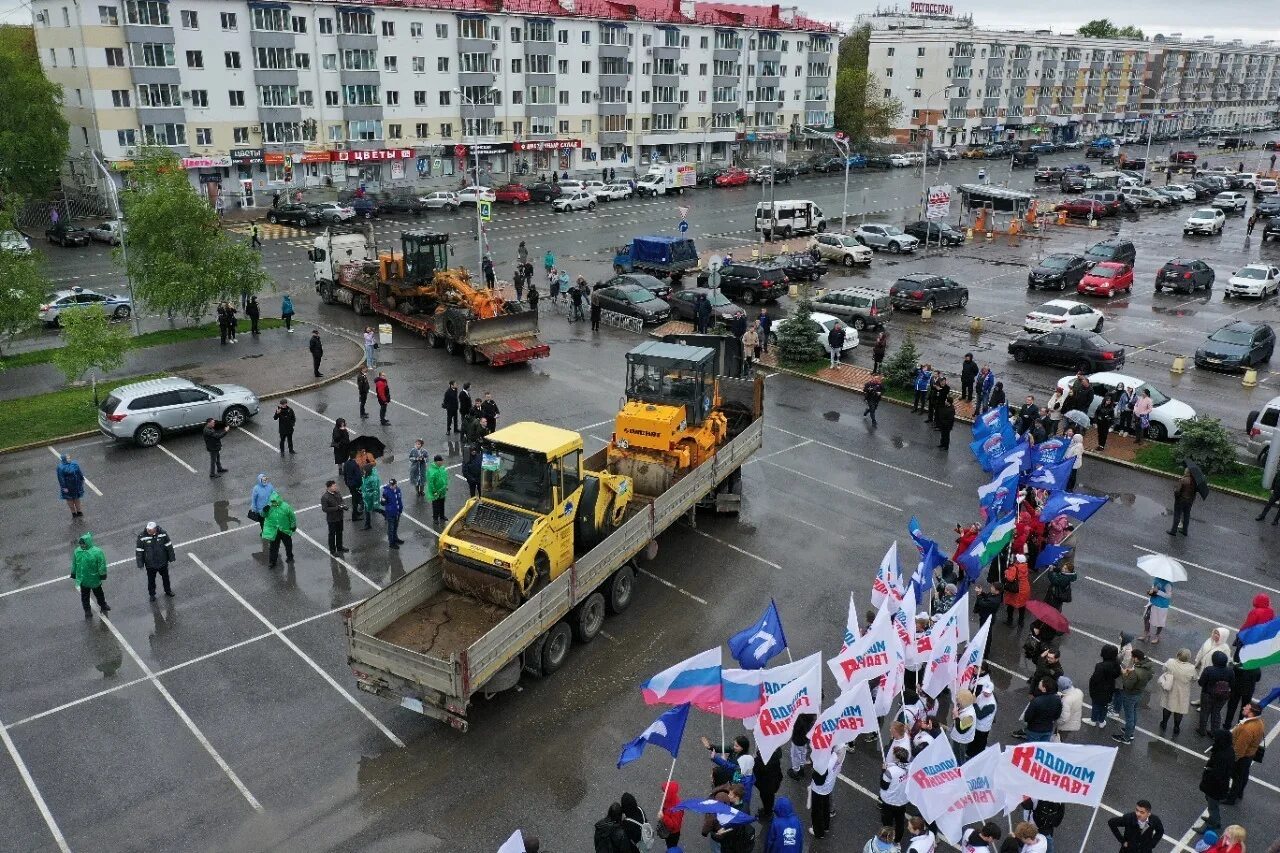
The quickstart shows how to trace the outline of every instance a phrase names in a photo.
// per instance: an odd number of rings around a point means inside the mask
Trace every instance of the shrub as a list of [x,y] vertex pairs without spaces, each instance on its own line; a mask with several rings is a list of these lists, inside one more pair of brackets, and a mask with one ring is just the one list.
[[777,346],[779,363],[784,366],[793,367],[804,367],[822,359],[827,353],[820,339],[823,330],[811,317],[812,303],[805,297],[799,301],[794,311],[787,321],[779,326],[777,333]]
[[1229,430],[1216,418],[1198,415],[1190,419],[1181,421],[1181,434],[1174,450],[1174,459],[1180,463],[1188,459],[1198,464],[1206,476],[1230,471],[1235,465],[1236,452],[1231,440]]
[[901,345],[892,353],[882,366],[882,372],[886,382],[891,387],[895,387],[906,390],[911,390],[914,386],[915,373],[920,363],[920,354],[916,347],[912,336],[908,334]]

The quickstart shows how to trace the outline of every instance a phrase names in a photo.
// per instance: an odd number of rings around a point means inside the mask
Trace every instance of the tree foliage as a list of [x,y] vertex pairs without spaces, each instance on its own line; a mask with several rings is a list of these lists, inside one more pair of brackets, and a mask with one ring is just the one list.
[[914,343],[913,338],[909,333],[904,339],[902,344],[892,353],[882,366],[882,373],[887,384],[891,387],[907,390],[913,389],[915,373],[920,364],[920,354]]
[[30,27],[0,26],[0,117],[0,195],[7,203],[14,195],[30,198],[43,198],[56,186],[68,146],[68,125],[62,114],[62,89],[46,78],[37,55],[33,31]]
[[107,372],[117,369],[123,362],[125,354],[131,346],[131,338],[126,327],[112,324],[100,305],[93,305],[85,308],[62,312],[60,318],[63,334],[64,345],[56,350],[53,356],[53,363],[62,372],[69,382],[74,381],[91,369]]
[[204,316],[212,302],[239,297],[241,293],[256,294],[273,283],[261,266],[259,254],[246,241],[234,242],[220,226],[216,212],[190,184],[176,156],[163,148],[144,148],[134,162],[131,185],[120,195],[128,225],[124,246],[115,250],[117,260],[122,261],[133,281],[135,298],[155,312],[185,317],[193,322]]
[[779,363],[784,366],[803,367],[822,359],[826,353],[820,338],[823,330],[811,316],[813,303],[807,298],[803,298],[798,301],[796,308],[786,322],[779,325],[777,333],[777,347]]
[[1141,40],[1145,40],[1145,35],[1142,30],[1131,25],[1118,27],[1107,18],[1092,20],[1078,29],[1077,33],[1083,36],[1095,38],[1103,38]]
[[880,81],[868,68],[870,29],[868,25],[855,30],[840,42],[837,63],[835,110],[835,126],[844,132],[856,143],[887,135],[892,129],[903,109],[902,101],[893,97],[884,97]]
[[1236,452],[1228,430],[1219,419],[1201,415],[1180,422],[1181,434],[1174,448],[1174,459],[1179,462],[1190,460],[1198,464],[1206,476],[1229,471],[1234,467]]
[[[0,249],[0,343],[38,323],[39,308],[50,288],[37,256],[33,253],[23,254]],[[0,210],[0,232],[14,228],[13,209],[11,205]]]

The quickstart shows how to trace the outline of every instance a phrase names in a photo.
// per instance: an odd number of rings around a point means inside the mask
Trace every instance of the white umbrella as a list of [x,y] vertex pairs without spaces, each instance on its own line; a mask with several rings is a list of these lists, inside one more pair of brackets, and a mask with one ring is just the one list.
[[1181,582],[1187,580],[1187,573],[1183,565],[1175,559],[1163,554],[1148,554],[1137,559],[1137,567],[1153,578],[1165,580],[1171,582]]

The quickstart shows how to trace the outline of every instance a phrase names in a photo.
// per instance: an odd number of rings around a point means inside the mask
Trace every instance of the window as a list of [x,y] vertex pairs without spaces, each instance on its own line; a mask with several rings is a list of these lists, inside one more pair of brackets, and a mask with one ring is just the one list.
[[396,56],[384,56],[383,63],[384,70],[388,72],[398,72],[398,61]]
[[337,69],[337,54],[322,54],[322,69],[328,71],[333,71]]
[[523,90],[514,90],[511,94],[511,105],[520,105],[524,103]]
[[511,73],[516,74],[522,73],[522,60],[518,59],[511,59]]
[[425,57],[421,56],[416,56],[411,58],[412,66],[413,73],[425,73]]
[[303,141],[300,122],[265,122],[262,127],[263,133],[263,142],[270,143],[298,142]]
[[180,17],[182,28],[194,30],[198,29],[198,16],[196,11],[188,10],[180,10]]
[[158,26],[170,26],[168,3],[160,0],[128,0],[125,4],[126,16],[126,21],[131,24]]
[[884,92],[884,97],[887,98],[891,98],[892,96],[892,90],[890,89],[885,89]]
[[558,60],[557,65],[558,74],[565,75],[569,73],[569,60]]
[[385,20],[381,22],[382,37],[395,37],[395,26],[394,21]]
[[338,16],[337,32],[341,34],[373,35],[372,13],[365,11],[341,11]]
[[452,123],[441,123],[440,128],[441,137],[447,139],[452,137]]
[[554,86],[548,85],[543,86],[532,86],[528,87],[528,98],[527,103],[532,104],[550,104],[555,103],[556,99]]
[[202,51],[186,51],[186,63],[188,68],[199,69],[204,68]]
[[641,103],[645,104],[650,103],[651,94],[650,91],[646,90],[641,92]]
[[567,29],[562,29],[557,31],[557,41],[561,44],[568,44],[569,40],[569,33]]
[[650,130],[651,119],[647,117],[643,117],[641,120],[641,127],[644,132]]
[[75,49],[72,47],[68,49],[69,64],[72,68],[77,66],[76,60]]
[[524,129],[524,125],[522,121],[512,121],[512,132],[516,137],[523,135]]
[[196,128],[196,140],[194,144],[204,146],[212,145],[212,128]]
[[442,56],[437,58],[437,72],[449,72],[449,57]]
[[222,30],[227,31],[236,31],[238,28],[237,14],[232,12],[222,12],[220,15],[220,25]]
[[527,57],[527,73],[551,73],[551,56],[547,54],[534,54]]
[[245,94],[243,90],[229,90],[229,105],[232,107],[245,107]]
[[325,102],[326,106],[338,106],[340,103],[340,92],[336,90],[325,90]]
[[[459,32],[460,38],[469,39],[484,39],[486,36],[486,20],[482,18],[465,18],[459,22],[460,29]],[[446,30],[446,36],[441,36],[439,28],[446,25],[437,25],[437,37],[447,37],[447,27]]]
[[289,14],[287,8],[253,8],[253,29],[263,31],[274,31],[283,32],[289,28]]
[[224,60],[226,68],[231,69],[241,69],[241,57],[239,51],[226,51],[224,54]]
[[399,95],[398,90],[389,90],[385,92],[385,104],[389,106],[399,106]]
[[484,72],[489,69],[489,54],[481,53],[465,53],[460,55],[460,71],[469,73]]
[[681,116],[678,121],[678,128],[682,130],[688,129],[688,118],[684,116]]
[[296,106],[298,102],[296,86],[275,84],[277,85],[258,85],[258,92],[259,102],[262,106],[273,107],[279,107]]
[[569,128],[570,122],[566,120],[562,120],[558,122],[558,131],[562,133],[569,133]]
[[118,9],[114,6],[99,6],[98,9],[101,24],[107,26],[119,26]]
[[[435,34],[437,38],[444,39],[448,38],[448,24],[438,23],[435,26]],[[481,21],[481,25],[483,28],[483,21]]]
[[551,21],[539,21],[526,21],[524,29],[524,38],[527,41],[542,42],[548,42],[552,41],[553,25]]
[[333,34],[334,30],[334,23],[332,18],[320,18],[318,21],[318,29],[320,34]]
[[410,36],[413,38],[421,38],[423,34],[422,24],[419,22],[410,23]]
[[[122,67],[125,65],[124,56],[124,52],[122,48],[106,48],[105,51],[107,67]],[[56,61],[50,64],[56,65]],[[52,53],[52,49],[49,51]]]
[[143,143],[149,145],[171,146],[186,145],[186,139],[185,124],[166,123],[162,124],[142,125],[141,132]]
[[449,106],[451,103],[451,92],[448,90],[441,90],[438,95],[439,105],[444,106]]
[[398,124],[389,124],[387,127],[387,138],[392,139],[400,139],[402,135],[402,125]]
[[138,43],[129,43],[131,65],[135,66],[158,67],[176,67],[176,60],[172,44]]
[[581,93],[581,103],[586,104],[590,104],[592,92],[589,90],[582,90]]
[[258,47],[255,51],[255,68],[262,69],[289,69],[293,67],[293,48],[278,48]]
[[125,147],[130,147],[136,145],[136,131],[132,129],[117,130],[117,137],[118,145]]
[[419,107],[427,105],[427,92],[424,90],[415,90],[414,95],[414,105]]
[[415,137],[421,139],[429,138],[429,124],[424,122],[415,124]]
[[895,50],[897,50],[893,47],[888,47],[887,50],[887,56],[891,57],[895,55]]
[[565,90],[561,90],[557,93],[558,97],[558,103],[562,105],[569,105],[569,92]]
[[296,53],[294,56],[294,67],[300,69],[311,69],[310,53]]
[[591,34],[589,30],[583,30],[580,34],[580,39],[581,43],[585,45],[591,43]]
[[130,91],[126,89],[124,90],[112,90],[111,94],[112,98],[112,106],[119,108],[126,108],[130,107]]
[[307,18],[300,16],[291,16],[291,28],[294,33],[305,34],[307,31]]
[[208,108],[208,95],[207,90],[190,90],[187,94],[190,100],[192,107],[199,108]]
[[377,85],[367,84],[349,85],[343,87],[343,101],[345,105],[366,106],[374,106],[380,103]]
[[919,67],[915,69],[915,75],[917,79],[923,79],[925,69]]
[[534,117],[530,119],[530,134],[535,135],[550,135],[553,133],[551,119],[544,117]]

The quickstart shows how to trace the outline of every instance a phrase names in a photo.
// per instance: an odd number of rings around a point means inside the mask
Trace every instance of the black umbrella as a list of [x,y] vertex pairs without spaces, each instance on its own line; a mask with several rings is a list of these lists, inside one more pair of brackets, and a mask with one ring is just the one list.
[[385,452],[385,446],[382,440],[374,436],[361,435],[353,439],[348,446],[348,452],[353,453],[359,450],[366,451],[375,458],[379,458],[383,456]]
[[1200,495],[1203,500],[1208,498],[1210,491],[1208,481],[1199,465],[1190,459],[1186,459],[1183,463],[1192,476],[1194,485],[1196,490]]

